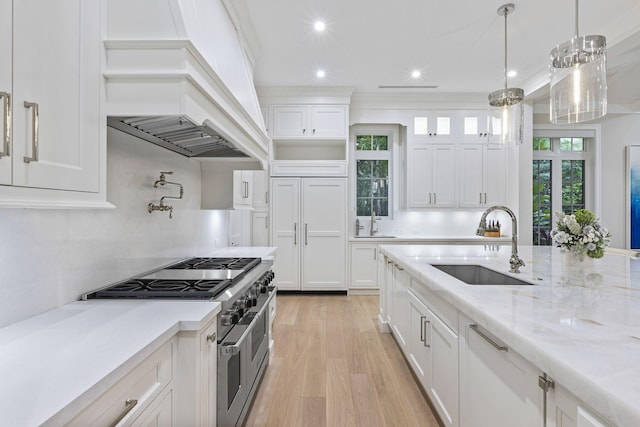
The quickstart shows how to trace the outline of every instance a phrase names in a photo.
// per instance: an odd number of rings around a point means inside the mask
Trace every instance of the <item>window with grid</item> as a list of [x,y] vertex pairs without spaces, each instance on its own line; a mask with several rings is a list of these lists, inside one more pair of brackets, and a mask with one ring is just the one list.
[[591,171],[588,168],[590,153],[587,147],[589,138],[579,137],[533,137],[533,245],[552,245],[550,233],[554,225],[553,212],[558,211],[570,214],[580,209],[587,207],[586,196],[588,191],[586,178]]
[[356,132],[355,139],[356,195],[356,216],[369,216],[373,213],[377,216],[384,217],[389,216],[390,195],[391,135],[383,132],[377,133]]

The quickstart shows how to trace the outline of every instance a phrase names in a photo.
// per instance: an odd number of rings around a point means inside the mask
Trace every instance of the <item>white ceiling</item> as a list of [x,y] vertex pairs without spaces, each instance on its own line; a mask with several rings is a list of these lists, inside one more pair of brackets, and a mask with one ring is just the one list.
[[[255,82],[257,86],[350,86],[357,93],[385,93],[394,92],[487,94],[503,87],[504,43],[504,18],[496,14],[503,1],[473,0],[246,0],[251,21],[260,46],[256,61]],[[570,39],[575,34],[574,0],[530,0],[515,2],[515,11],[508,16],[508,68],[517,70],[518,76],[509,79],[509,87],[522,87],[529,98],[544,99],[547,93],[549,52],[557,44]],[[607,37],[609,70],[609,103],[636,104],[640,99],[640,12],[640,0],[583,0],[580,4],[579,27],[580,35],[600,34]],[[437,85],[437,89],[378,89],[380,85],[397,86]],[[325,20],[327,28],[323,34],[315,32],[312,25],[317,19]],[[421,70],[422,76],[416,80],[409,77],[413,69]],[[314,75],[317,69],[326,70],[326,77],[320,80]],[[620,86],[628,80],[632,82],[633,88]]]

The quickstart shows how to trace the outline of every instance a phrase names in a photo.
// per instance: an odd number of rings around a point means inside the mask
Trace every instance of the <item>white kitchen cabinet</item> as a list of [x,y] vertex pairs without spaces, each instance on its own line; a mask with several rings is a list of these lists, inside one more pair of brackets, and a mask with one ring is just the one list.
[[377,244],[357,243],[350,244],[350,276],[349,289],[378,289],[378,249]]
[[346,290],[346,178],[273,178],[271,182],[271,208],[272,222],[271,241],[273,245],[278,247],[278,254],[274,266],[279,288],[283,290]]
[[455,114],[448,112],[430,112],[425,114],[421,114],[414,117],[412,130],[410,128],[410,139],[418,141],[423,140],[428,140],[431,142],[453,141],[456,135],[455,130],[457,125]]
[[343,105],[295,105],[291,106],[273,106],[271,111],[272,121],[272,138],[288,137],[303,138],[322,138],[329,137],[334,138],[338,137],[347,138],[347,107]]
[[5,1],[0,4],[2,34],[0,45],[0,91],[2,95],[4,117],[11,118],[0,127],[4,130],[1,150],[4,154],[0,159],[0,183],[8,187],[0,188],[0,198],[4,202],[17,198],[26,201],[31,193],[17,193],[10,188],[24,187],[57,190],[68,190],[75,193],[58,192],[47,200],[53,204],[68,197],[78,199],[78,192],[96,193],[100,191],[100,178],[106,163],[104,152],[106,132],[104,113],[101,109],[102,16],[100,2],[86,2],[79,0],[67,0],[63,2],[52,2],[39,0]]
[[413,293],[409,292],[410,312],[410,334],[409,338],[410,354],[408,358],[416,376],[424,389],[427,390],[429,383],[429,351],[428,344],[430,340],[426,337],[425,332],[428,328],[428,309]]
[[233,205],[235,209],[253,209],[253,171],[247,170],[235,170],[233,173]]
[[538,386],[538,377],[540,373],[532,364],[509,348],[497,338],[462,314],[459,321],[462,326],[460,332],[464,342],[460,349],[460,427],[485,427],[506,426],[539,427],[542,421],[541,404],[542,391]]
[[252,204],[253,208],[258,209],[264,209],[268,208],[269,200],[268,183],[269,178],[267,172],[262,170],[254,170],[252,174],[252,186],[253,190],[252,195]]
[[605,427],[610,425],[603,421],[595,412],[589,409],[575,396],[560,384],[555,383],[552,388],[549,389],[547,397],[547,411],[546,415],[547,421],[547,426],[552,427]]
[[457,206],[456,191],[456,156],[454,144],[411,143],[408,148],[407,157],[408,208],[449,208]]
[[174,397],[177,401],[177,425],[215,426],[217,414],[217,320],[215,318],[201,329],[193,331],[183,331],[178,334],[178,355],[180,362],[178,366],[178,394]]
[[504,205],[506,198],[506,151],[503,146],[497,145],[475,144],[460,144],[459,149],[459,207],[466,208],[488,207],[495,205]]
[[488,128],[487,115],[486,111],[477,111],[472,110],[468,111],[460,111],[458,122],[460,127],[457,140],[463,142],[486,143],[488,139]]
[[177,340],[174,337],[128,373],[119,381],[93,402],[66,425],[71,427],[75,426],[82,427],[93,425],[154,425],[154,420],[163,421],[161,425],[175,425],[176,403],[175,399],[177,358],[176,359]]
[[410,278],[408,274],[402,267],[393,262],[392,272],[393,278],[391,284],[391,310],[390,327],[395,337],[398,344],[408,358],[410,350],[409,345],[409,338],[411,331],[411,315],[408,290],[409,286]]
[[269,215],[267,211],[252,211],[251,214],[251,246],[269,246]]

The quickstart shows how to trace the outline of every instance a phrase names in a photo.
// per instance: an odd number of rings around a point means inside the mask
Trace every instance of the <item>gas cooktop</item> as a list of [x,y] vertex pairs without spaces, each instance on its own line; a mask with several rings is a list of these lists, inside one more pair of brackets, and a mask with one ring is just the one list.
[[246,273],[261,263],[261,258],[192,258],[145,275],[136,277],[100,290],[87,294],[85,299],[106,298],[136,298],[213,299],[222,293],[231,286],[239,282]]

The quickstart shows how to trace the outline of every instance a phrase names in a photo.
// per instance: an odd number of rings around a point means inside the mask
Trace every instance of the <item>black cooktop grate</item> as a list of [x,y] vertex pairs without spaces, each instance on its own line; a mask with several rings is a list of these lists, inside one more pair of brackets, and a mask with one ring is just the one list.
[[198,299],[211,299],[223,292],[228,287],[232,284],[231,280],[181,280],[159,279],[132,279],[127,281],[93,293],[87,297],[92,298],[175,298]]
[[205,269],[210,270],[243,270],[246,272],[253,268],[261,262],[261,258],[193,258],[168,267],[165,269],[196,269],[201,270]]

